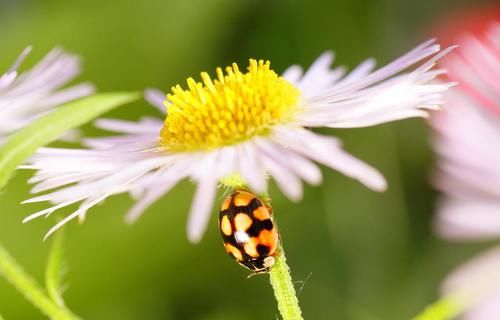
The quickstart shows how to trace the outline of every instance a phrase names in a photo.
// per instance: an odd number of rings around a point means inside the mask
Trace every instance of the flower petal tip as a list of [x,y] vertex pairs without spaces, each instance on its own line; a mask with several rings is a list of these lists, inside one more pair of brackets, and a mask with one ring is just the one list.
[[201,241],[202,237],[202,235],[198,233],[193,232],[193,231],[188,229],[187,231],[187,235],[188,241],[192,244],[197,244]]
[[386,179],[382,176],[380,176],[378,180],[378,181],[373,182],[369,185],[367,185],[368,187],[377,192],[383,192],[387,191],[388,187],[388,185]]
[[32,220],[29,216],[25,218],[22,220],[22,223],[25,224],[30,221]]
[[302,191],[293,194],[289,192],[287,195],[288,199],[292,201],[293,202],[297,203],[301,201],[303,199],[303,195]]

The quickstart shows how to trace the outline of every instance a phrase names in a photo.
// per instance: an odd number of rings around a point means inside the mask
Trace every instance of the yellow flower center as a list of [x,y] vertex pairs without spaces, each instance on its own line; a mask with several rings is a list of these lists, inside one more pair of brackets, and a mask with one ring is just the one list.
[[226,68],[226,75],[221,68],[216,68],[217,80],[212,80],[206,72],[201,73],[202,82],[197,82],[190,77],[187,81],[188,89],[186,90],[177,85],[172,88],[172,93],[168,94],[166,103],[168,114],[160,134],[161,145],[167,150],[184,151],[208,150],[238,143],[259,135],[266,135],[273,126],[293,120],[294,115],[298,107],[300,92],[290,83],[276,74],[270,67],[270,61],[258,61],[251,59],[247,73],[242,73],[236,64]]

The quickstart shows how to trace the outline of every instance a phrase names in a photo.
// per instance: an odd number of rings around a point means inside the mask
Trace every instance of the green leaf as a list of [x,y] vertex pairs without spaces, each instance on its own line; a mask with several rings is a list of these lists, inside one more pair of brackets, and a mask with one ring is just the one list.
[[63,238],[64,230],[60,230],[54,237],[48,258],[47,263],[45,275],[45,282],[47,291],[49,296],[55,303],[61,307],[65,307],[64,301],[62,297],[62,279],[65,272],[65,268],[63,258]]
[[39,148],[55,140],[68,130],[82,125],[115,108],[139,99],[141,95],[135,92],[112,92],[110,93],[102,93],[65,104],[49,114],[33,122],[33,123],[11,135],[4,145],[0,147],[0,190],[6,185],[18,166],[22,163]]

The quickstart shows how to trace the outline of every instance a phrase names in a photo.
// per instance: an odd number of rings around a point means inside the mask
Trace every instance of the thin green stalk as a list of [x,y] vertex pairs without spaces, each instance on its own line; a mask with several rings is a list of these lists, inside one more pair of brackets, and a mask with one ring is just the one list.
[[28,275],[3,246],[0,243],[0,274],[24,296],[29,301],[51,319],[60,320],[74,320],[79,318],[69,311],[60,307],[49,298],[47,296],[45,292],[30,275]]
[[277,301],[279,310],[283,320],[302,320],[303,318],[294,286],[291,278],[290,269],[286,263],[286,258],[281,242],[278,248],[279,252],[279,256],[276,257],[276,261],[269,273],[271,284],[273,288],[275,297]]

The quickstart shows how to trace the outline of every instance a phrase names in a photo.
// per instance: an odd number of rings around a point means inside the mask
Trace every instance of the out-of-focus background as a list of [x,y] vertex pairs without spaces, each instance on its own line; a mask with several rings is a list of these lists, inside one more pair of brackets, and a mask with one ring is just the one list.
[[[213,72],[215,67],[237,62],[244,67],[249,57],[269,59],[279,73],[293,62],[308,66],[323,50],[334,49],[337,55],[337,63],[353,67],[367,57],[375,57],[379,63],[386,63],[432,35],[434,26],[451,13],[485,5],[492,1],[422,0],[385,0],[379,1],[357,0],[270,0],[122,1],[100,0],[72,1],[0,0],[0,73],[8,68],[25,46],[33,44],[34,50],[23,67],[32,65],[54,46],[61,46],[82,56],[85,73],[78,79],[93,81],[101,91],[142,89],[146,87],[168,88],[203,70]],[[387,177],[390,189],[381,195],[370,191],[358,183],[330,170],[324,170],[325,181],[321,187],[306,187],[303,202],[290,204],[273,186],[270,192],[306,320],[338,319],[373,320],[408,319],[437,298],[440,279],[454,266],[480,249],[481,245],[447,243],[432,236],[431,223],[437,193],[428,184],[434,158],[430,150],[428,128],[423,120],[408,120],[397,123],[356,130],[324,130],[343,139],[346,149],[376,167]],[[150,208],[135,225],[125,225],[123,217],[132,200],[126,195],[112,197],[99,207],[92,209],[83,225],[73,222],[66,228],[67,289],[65,295],[67,304],[84,319],[278,319],[276,304],[266,276],[247,278],[248,272],[227,257],[221,244],[214,214],[208,231],[200,245],[188,244],[185,233],[186,218],[194,188],[187,180]],[[21,171],[0,196],[0,240],[27,269],[41,281],[50,241],[43,242],[42,237],[55,220],[37,220],[25,225],[20,222],[27,215],[46,205],[19,205],[30,193],[26,181],[31,173]],[[42,315],[0,277],[0,313],[7,319],[43,319]],[[109,116],[131,119],[156,112],[143,101],[114,110]],[[89,125],[83,129],[87,135],[101,134]]]

